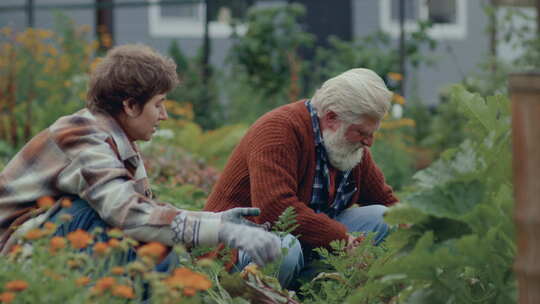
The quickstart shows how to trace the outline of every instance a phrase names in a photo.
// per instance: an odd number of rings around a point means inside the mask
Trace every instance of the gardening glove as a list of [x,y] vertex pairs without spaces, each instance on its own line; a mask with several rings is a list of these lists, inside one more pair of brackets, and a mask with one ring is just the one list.
[[225,223],[220,230],[218,234],[219,241],[231,248],[235,248],[243,250],[249,255],[256,264],[262,266],[279,258],[281,253],[281,241],[279,237],[260,228],[251,227],[229,223]]
[[193,211],[185,211],[191,216],[208,219],[212,218],[220,220],[223,222],[227,222],[237,224],[241,224],[254,227],[262,228],[268,230],[265,225],[259,225],[248,220],[243,217],[250,216],[256,216],[260,215],[260,208],[234,208],[229,210],[221,212],[215,212]]
[[175,217],[171,223],[171,227],[173,234],[173,242],[183,244],[189,247],[198,246],[211,246],[223,243],[230,247],[244,250],[252,257],[255,262],[261,266],[279,257],[280,253],[281,241],[277,236],[262,229],[245,225],[228,222],[221,217],[217,216],[202,216],[196,212],[182,212]]

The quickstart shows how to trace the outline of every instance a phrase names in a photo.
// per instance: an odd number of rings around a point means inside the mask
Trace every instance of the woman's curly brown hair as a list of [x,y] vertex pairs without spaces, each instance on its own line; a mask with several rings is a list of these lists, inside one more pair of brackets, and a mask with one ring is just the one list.
[[158,94],[165,94],[175,88],[179,82],[175,61],[158,53],[151,48],[141,44],[129,44],[116,47],[110,50],[91,72],[87,97],[87,107],[93,112],[105,112],[115,116],[123,110],[123,100],[128,100],[138,105],[142,109],[151,98]]

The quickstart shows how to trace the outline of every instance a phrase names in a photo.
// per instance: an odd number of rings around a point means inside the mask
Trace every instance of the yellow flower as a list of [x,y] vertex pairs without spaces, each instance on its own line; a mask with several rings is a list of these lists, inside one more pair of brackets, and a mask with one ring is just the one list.
[[113,288],[112,294],[115,296],[126,299],[134,299],[135,297],[134,291],[133,290],[130,286],[124,285],[118,285]]
[[4,292],[0,294],[0,302],[3,303],[11,303],[15,298],[15,293],[9,292]]
[[67,263],[68,267],[72,269],[78,268],[82,265],[81,264],[79,260],[71,259],[72,260],[68,260]]
[[404,97],[398,94],[394,93],[392,100],[396,103],[401,104],[401,105],[405,104],[405,100],[406,101]]
[[39,38],[43,39],[47,39],[52,37],[53,36],[53,32],[49,30],[43,29],[38,29],[36,30],[36,34]]
[[45,197],[42,197],[37,200],[37,204],[39,208],[43,208],[47,209],[51,207],[52,207],[55,202],[55,201],[52,197],[48,196],[43,196]]
[[91,28],[89,25],[81,25],[79,28],[82,33],[85,33],[90,32]]
[[123,231],[117,228],[113,228],[107,231],[107,235],[112,238],[122,238],[123,236]]
[[22,280],[13,280],[15,281],[10,281],[5,284],[5,289],[9,290],[10,291],[16,291],[14,292],[22,291],[28,288],[28,284],[26,281]]
[[70,222],[73,218],[73,216],[69,214],[61,214],[59,217],[59,219],[63,222]]
[[66,239],[62,237],[56,236],[50,239],[50,247],[49,249],[51,253],[55,253],[60,249],[61,249],[65,248],[66,244]]
[[35,240],[41,238],[45,235],[46,235],[46,231],[39,229],[30,229],[24,236],[24,238],[28,240]]
[[89,277],[85,276],[84,276],[76,279],[75,282],[79,287],[85,286],[89,284],[91,280]]
[[90,65],[90,71],[92,72],[103,59],[100,57],[96,58]]
[[2,27],[4,28],[0,28],[0,34],[2,34],[6,36],[11,36],[12,32],[12,29],[9,27]]
[[403,75],[399,73],[393,72],[391,72],[387,74],[388,78],[389,78],[395,81],[402,81],[403,79]]
[[92,243],[92,235],[81,229],[78,229],[74,232],[72,232],[67,235],[67,239],[71,242],[71,246],[76,249],[81,249],[85,248],[90,244]]

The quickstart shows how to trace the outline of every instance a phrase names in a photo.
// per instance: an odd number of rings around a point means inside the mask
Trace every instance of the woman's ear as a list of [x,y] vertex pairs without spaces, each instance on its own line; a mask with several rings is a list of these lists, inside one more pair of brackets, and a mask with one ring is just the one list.
[[123,109],[124,113],[129,117],[137,117],[140,113],[139,105],[131,98],[129,98],[122,101]]

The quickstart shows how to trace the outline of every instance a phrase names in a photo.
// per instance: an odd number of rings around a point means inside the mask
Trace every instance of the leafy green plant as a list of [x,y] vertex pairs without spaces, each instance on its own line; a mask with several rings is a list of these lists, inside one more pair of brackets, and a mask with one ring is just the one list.
[[300,88],[300,82],[302,78],[302,61],[298,53],[299,48],[310,46],[314,40],[312,35],[303,30],[298,20],[305,13],[305,9],[300,4],[289,4],[281,6],[268,8],[255,8],[249,11],[246,22],[248,30],[245,35],[237,37],[234,45],[229,52],[229,60],[231,64],[230,76],[235,79],[228,88],[230,103],[229,117],[234,121],[252,121],[266,111],[299,98]]
[[[327,79],[354,67],[360,67],[372,69],[379,75],[386,78],[388,86],[392,89],[396,89],[400,87],[400,82],[394,82],[386,76],[390,73],[399,71],[400,58],[399,51],[393,44],[393,41],[388,34],[381,32],[376,33],[360,38],[350,42],[341,40],[336,37],[329,37],[329,48],[318,48],[313,66],[314,70],[313,77],[311,81],[314,85],[318,85]],[[407,36],[405,50],[407,63],[416,68],[423,64],[432,64],[433,60],[422,54],[421,49],[426,46],[433,50],[437,45],[436,41],[428,36],[427,31],[432,25],[428,22],[419,22],[419,29]]]
[[514,228],[512,217],[513,201],[512,197],[510,141],[510,112],[508,99],[502,96],[483,98],[477,94],[472,94],[457,86],[452,89],[451,98],[457,102],[464,115],[468,118],[467,137],[459,147],[445,151],[440,160],[415,175],[415,189],[387,214],[386,219],[390,224],[407,224],[411,228],[398,230],[388,238],[386,244],[395,253],[393,258],[371,269],[369,282],[350,299],[350,303],[372,303],[377,300],[381,289],[399,286],[395,299],[404,303],[512,303],[516,301],[516,285],[512,270],[512,264],[515,253]]
[[0,117],[0,138],[16,148],[20,147],[31,137],[54,122],[59,116],[68,114],[84,106],[87,75],[96,46],[88,37],[90,27],[76,26],[74,22],[59,13],[56,18],[56,31],[30,28],[20,33],[16,33],[9,27],[1,28],[0,33],[1,44],[0,49],[0,102],[2,113]]
[[216,72],[213,66],[208,67],[211,71],[207,80],[204,79],[203,72],[204,67],[202,61],[202,48],[194,58],[188,58],[184,55],[176,41],[173,41],[169,48],[169,54],[177,64],[177,72],[182,83],[174,90],[167,95],[171,99],[183,103],[188,103],[192,105],[195,116],[194,121],[205,130],[217,128],[222,125],[224,117],[222,106],[219,101],[219,87],[216,83],[219,77]]

